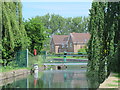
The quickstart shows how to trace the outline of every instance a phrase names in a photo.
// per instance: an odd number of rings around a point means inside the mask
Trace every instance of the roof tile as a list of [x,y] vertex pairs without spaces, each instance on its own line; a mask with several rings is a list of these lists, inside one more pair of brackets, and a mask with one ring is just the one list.
[[54,44],[66,44],[66,43],[68,40],[69,35],[54,35],[52,36]]
[[88,33],[76,33],[72,32],[74,33],[70,33],[70,35],[54,35],[52,36],[54,44],[66,44],[68,40],[68,39],[71,35],[73,43],[87,43],[90,38],[90,34]]
[[84,43],[88,42],[88,41],[90,38],[90,34],[88,33],[70,33],[70,34],[72,38],[73,43]]

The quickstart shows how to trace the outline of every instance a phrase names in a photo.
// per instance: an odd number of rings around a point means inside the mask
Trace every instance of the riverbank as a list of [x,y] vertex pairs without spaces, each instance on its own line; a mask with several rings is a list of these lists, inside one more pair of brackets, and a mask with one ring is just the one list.
[[[21,68],[23,69],[16,69],[5,72],[0,72],[0,80],[8,79],[14,77],[26,74],[30,74],[31,70],[26,68]],[[40,66],[39,69],[39,71],[43,71],[45,69],[44,66]]]
[[28,74],[23,74],[15,77],[7,78],[9,79],[0,80],[0,87],[4,86],[5,85],[10,84],[14,82],[28,77],[30,75]]
[[114,73],[110,73],[109,77],[101,84],[100,85],[98,90],[102,88],[114,88],[119,89],[120,87],[120,78],[118,74]]
[[30,70],[26,69],[19,69],[17,70],[11,70],[13,71],[4,72],[0,73],[0,80],[8,79],[14,77],[25,74],[29,74],[30,72]]

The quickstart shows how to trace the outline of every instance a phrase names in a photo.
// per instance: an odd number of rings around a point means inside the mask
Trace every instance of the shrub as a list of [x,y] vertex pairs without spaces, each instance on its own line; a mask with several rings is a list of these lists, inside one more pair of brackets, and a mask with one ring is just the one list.
[[86,53],[86,48],[82,48],[78,50],[78,54],[86,54],[87,52]]

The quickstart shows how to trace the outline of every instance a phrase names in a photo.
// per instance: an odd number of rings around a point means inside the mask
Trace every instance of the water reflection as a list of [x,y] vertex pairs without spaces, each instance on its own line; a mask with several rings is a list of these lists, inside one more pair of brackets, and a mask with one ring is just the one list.
[[38,77],[38,70],[35,70],[34,73],[34,86],[35,88],[37,83]]
[[88,78],[86,76],[86,69],[84,68],[80,69],[82,68],[76,68],[78,69],[74,68],[75,69],[71,68],[67,68],[66,70],[46,70],[42,72],[34,71],[36,72],[32,75],[29,75],[29,76],[23,79],[17,80],[12,83],[7,84],[1,87],[4,88],[18,88],[16,87],[23,88],[92,88],[88,86],[90,86],[93,85],[88,82]]
[[[83,69],[84,70],[66,70],[68,71],[64,70],[59,70],[61,71],[57,70],[51,72],[47,71],[44,71],[44,76],[41,78],[46,81],[43,83],[46,84],[44,85],[48,87],[46,88],[50,88],[51,86],[56,88],[60,87],[58,88],[88,88],[87,80],[85,71],[87,70]],[[51,85],[46,85],[49,83]]]

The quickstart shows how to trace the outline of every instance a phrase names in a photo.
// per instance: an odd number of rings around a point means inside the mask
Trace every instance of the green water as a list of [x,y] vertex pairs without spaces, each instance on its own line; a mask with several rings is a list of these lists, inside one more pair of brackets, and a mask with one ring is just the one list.
[[96,85],[91,82],[97,83],[94,79],[90,79],[93,81],[89,81],[91,80],[86,76],[86,68],[81,68],[78,66],[68,66],[67,69],[57,70],[51,68],[50,70],[45,70],[41,72],[36,73],[31,75],[28,75],[27,77],[19,79],[20,80],[13,80],[13,82],[11,83],[7,83],[4,85],[0,87],[2,88],[97,88],[99,85],[98,84]]

